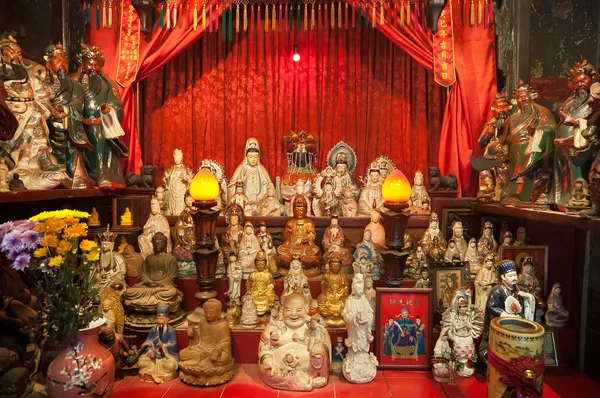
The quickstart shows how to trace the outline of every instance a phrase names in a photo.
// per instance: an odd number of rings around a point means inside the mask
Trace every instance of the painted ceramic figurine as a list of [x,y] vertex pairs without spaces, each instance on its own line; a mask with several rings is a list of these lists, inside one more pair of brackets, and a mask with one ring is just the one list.
[[[352,272],[354,274],[359,273],[371,275],[373,263],[368,260],[372,255],[369,248],[363,247],[365,248],[358,249],[355,253],[355,260],[352,265]],[[349,275],[351,272],[343,272]],[[344,271],[344,266],[342,270]]]
[[498,250],[498,244],[493,235],[493,226],[490,221],[486,221],[484,225],[482,237],[479,240],[477,244],[478,250],[481,256],[484,257],[489,253],[496,253]]
[[229,259],[229,251],[233,251],[237,254],[241,239],[244,233],[244,216],[243,209],[236,204],[231,204],[226,207],[224,214],[225,220],[228,225],[222,237],[221,251],[224,259]]
[[130,207],[126,207],[124,212],[122,216],[121,214],[121,220],[120,225],[123,226],[131,226],[133,225],[132,214],[129,208]]
[[327,263],[333,253],[337,253],[340,257],[342,261],[342,266],[350,266],[353,260],[349,238],[347,238],[339,224],[338,216],[334,214],[330,220],[330,225],[325,230],[322,239],[322,244],[324,251],[323,257]]
[[575,180],[571,195],[567,203],[566,208],[566,214],[578,214],[582,211],[589,209],[591,206],[589,198],[589,194],[588,185],[584,178],[580,177]]
[[227,191],[227,186],[228,186],[224,168],[220,163],[214,160],[210,159],[203,159],[199,167],[198,172],[202,169],[206,169],[210,171],[217,180],[220,189],[219,191],[219,195],[217,198],[217,208],[221,210],[221,215],[223,215],[224,210],[228,202]]
[[230,301],[239,301],[241,297],[242,266],[235,252],[230,252],[229,257],[227,274],[228,280],[228,289],[225,294],[229,297]]
[[474,281],[475,289],[475,304],[480,310],[485,311],[488,297],[492,289],[497,283],[497,279],[495,267],[496,257],[495,253],[488,253],[485,258],[481,267]]
[[169,310],[168,306],[159,306],[157,309],[156,324],[149,333],[146,340],[140,348],[142,354],[139,359],[138,363],[139,371],[139,376],[141,380],[160,384],[177,378],[178,374],[179,359],[177,341],[175,329],[168,324],[169,320]]
[[371,214],[371,219],[370,223],[366,226],[364,231],[371,231],[371,238],[373,242],[378,249],[386,248],[385,237],[385,230],[381,222],[381,215],[378,210],[374,210]]
[[165,188],[167,192],[167,198],[165,215],[175,216],[179,216],[185,208],[185,196],[193,176],[191,169],[183,163],[183,152],[179,149],[176,148],[173,152],[173,159],[174,163],[170,168],[166,170],[163,180]]
[[428,206],[424,207],[424,203],[430,204],[430,198],[427,190],[424,185],[424,179],[422,171],[416,171],[414,178],[414,184],[411,189],[411,194],[408,203],[410,207],[411,212],[422,213],[430,213],[427,210]]
[[381,171],[377,162],[373,162],[369,165],[367,176],[364,182],[364,185],[359,197],[358,206],[358,216],[362,216],[369,217],[374,209],[380,211],[382,208],[385,201],[382,196],[382,189],[383,181],[381,178]]
[[351,187],[347,187],[343,190],[342,209],[342,215],[345,217],[357,217],[358,205],[355,199],[354,200],[353,192]]
[[503,247],[508,247],[512,246],[513,241],[513,237],[512,232],[508,231],[505,231],[503,236],[502,237],[502,242],[500,246]]
[[496,265],[500,278],[500,283],[495,286],[490,292],[486,305],[484,323],[483,336],[479,348],[479,357],[481,361],[487,364],[487,350],[489,342],[489,332],[490,322],[493,318],[511,316],[521,317],[529,320],[533,320],[535,311],[536,303],[534,296],[528,293],[520,291],[517,285],[518,278],[516,264],[511,260],[503,260]]
[[287,222],[284,232],[283,243],[277,249],[278,254],[277,261],[280,268],[288,269],[294,253],[299,253],[302,263],[306,270],[307,276],[318,275],[321,253],[319,247],[315,245],[316,231],[313,221],[306,217],[307,203],[303,196],[298,196],[294,203],[294,217]]
[[256,312],[256,307],[252,297],[252,293],[249,291],[244,295],[243,300],[242,313],[240,318],[240,322],[243,328],[255,328],[258,323],[258,316]]
[[[336,173],[329,165],[317,176],[313,184],[314,197],[313,204],[313,211],[316,217],[329,217],[340,212],[344,217],[348,217],[352,216],[348,212],[355,214],[357,210],[357,206],[356,201],[352,198],[354,205],[350,205],[350,208],[345,212],[341,205],[343,201],[342,197],[336,195],[334,191],[333,177]],[[349,197],[352,197],[352,190],[350,189]]]
[[99,265],[98,293],[102,293],[103,289],[111,288],[122,294],[124,293],[127,285],[125,281],[126,269],[125,260],[120,254],[114,251],[114,241],[117,235],[110,231],[110,226],[107,226],[107,230],[98,235],[102,252],[100,256]]
[[533,295],[536,300],[535,321],[538,323],[542,323],[542,318],[546,309],[546,304],[542,295],[542,289],[543,285],[535,275],[535,266],[532,257],[528,256],[521,262],[521,274],[519,275],[517,284],[520,289]]
[[293,204],[296,198],[302,195],[306,201],[308,205],[307,210],[307,215],[312,217],[312,202],[311,197],[312,181],[308,180],[304,180],[300,178],[296,181],[294,189],[292,196],[286,199],[285,206],[285,214],[289,217],[293,216]]
[[343,343],[343,337],[339,336],[337,338],[337,345],[333,348],[331,368],[332,372],[342,372],[342,367],[343,361],[346,355],[346,349]]
[[528,244],[528,240],[526,230],[526,228],[522,226],[518,228],[516,234],[516,239],[514,243],[513,242],[513,246],[523,246]]
[[267,268],[267,260],[266,255],[263,251],[259,251],[256,256],[255,263],[255,269],[248,278],[247,283],[247,291],[251,292],[252,298],[256,308],[256,312],[259,317],[269,313],[275,298],[275,283],[272,275]]
[[456,370],[457,375],[463,377],[470,377],[474,374],[475,370],[472,364],[476,362],[475,340],[481,335],[483,327],[484,315],[483,311],[471,304],[471,290],[466,288],[462,288],[457,290],[452,301],[452,305],[445,311],[442,317],[441,327],[448,331],[448,338],[453,344],[453,349],[457,363]]
[[302,294],[304,285],[308,283],[308,278],[304,275],[301,261],[299,255],[293,258],[291,263],[289,273],[285,277],[284,282],[284,286],[283,291],[280,298],[282,302],[286,300],[284,299],[291,294],[295,293]]
[[442,232],[439,227],[439,221],[437,213],[432,213],[429,221],[429,225],[420,243],[426,255],[431,258],[432,257],[431,250],[434,246],[434,238],[438,238],[438,243],[437,245],[440,249],[445,251],[446,247],[446,241]]
[[376,311],[376,292],[371,274],[365,274],[364,277],[364,292],[365,298],[366,296],[369,301],[369,302],[373,311]]
[[266,196],[266,191],[271,179],[267,170],[260,162],[260,148],[257,138],[248,138],[245,147],[245,159],[235,170],[231,178],[231,181],[228,187],[228,196],[230,199],[234,196],[236,184],[238,180],[242,180],[244,189],[243,193],[247,198],[253,214],[258,212],[257,204]]
[[341,271],[342,264],[339,256],[334,255],[330,258],[329,265],[329,269],[323,276],[321,282],[321,293],[318,298],[319,307],[319,311],[328,325],[335,326],[339,326],[343,325],[343,320],[341,315],[344,307],[344,303],[349,294],[349,287],[345,275]]
[[254,228],[251,222],[246,221],[243,234],[240,239],[238,249],[238,259],[242,266],[243,276],[246,280],[250,274],[255,270],[255,258],[261,250],[261,248],[255,233]]
[[454,239],[450,239],[448,242],[448,246],[445,252],[444,257],[444,261],[448,263],[457,262],[458,262],[462,261],[461,256],[461,254],[458,249],[456,243]]
[[562,300],[561,293],[561,287],[560,283],[554,283],[554,284],[548,297],[547,304],[547,310],[545,316],[547,326],[560,328],[565,326],[566,322],[568,321],[569,313],[564,307]]
[[471,238],[468,244],[468,247],[465,256],[464,261],[467,261],[469,264],[469,269],[470,277],[471,281],[474,281],[481,268],[481,259],[480,254],[477,248],[477,242],[475,238]]
[[276,260],[277,252],[275,248],[273,243],[273,239],[271,235],[267,230],[267,225],[265,221],[261,221],[260,223],[258,232],[256,233],[256,237],[259,243],[261,250],[265,252],[267,256],[268,264],[268,269],[275,277],[279,277],[279,272],[277,266]]
[[[296,133],[292,131],[289,136],[283,136],[287,160],[287,171],[282,175],[281,182],[281,195],[290,205],[290,217],[292,212],[291,205],[293,198],[297,193],[298,181],[302,181],[302,188],[308,200],[312,198],[311,191],[313,181],[317,174],[317,171],[314,164],[317,153],[317,139],[313,134],[302,131]],[[304,184],[308,184],[305,188]]]
[[269,386],[276,389],[298,391],[310,391],[314,388],[324,387],[328,381],[332,350],[330,338],[326,328],[316,322],[309,322],[307,314],[308,304],[303,296],[298,294],[291,294],[283,302],[283,322],[269,323],[261,335],[259,346],[259,368],[262,380]]
[[378,361],[374,354],[370,352],[370,344],[373,340],[372,329],[374,321],[374,311],[368,299],[364,294],[364,278],[362,274],[355,274],[352,283],[352,295],[346,299],[342,316],[346,325],[348,336],[344,343],[348,348],[348,352],[343,362],[342,372],[345,378],[352,383],[367,383],[373,380],[377,371]]
[[215,299],[209,299],[202,306],[205,315],[194,328],[193,333],[199,337],[192,336],[191,340],[198,343],[189,346],[180,352],[180,378],[185,383],[198,386],[210,386],[222,384],[234,377],[234,359],[232,353],[230,331],[226,320],[221,318],[221,312],[222,306],[221,302]]
[[138,243],[142,257],[144,258],[153,252],[153,247],[152,243],[154,235],[159,232],[165,236],[167,240],[166,252],[171,252],[170,229],[169,223],[166,217],[161,214],[160,205],[155,196],[150,201],[151,213],[144,226],[142,234],[138,238]]
[[[186,195],[185,200],[185,208],[180,214],[175,226],[175,239],[173,253],[180,263],[180,273],[181,273],[182,264],[185,269],[187,263],[193,263],[192,251],[195,250],[196,242],[196,238],[193,217],[197,209],[193,204],[194,200],[190,195]],[[191,264],[191,268],[193,268],[193,273],[195,273],[195,268],[193,264]]]
[[228,204],[236,204],[241,207],[244,211],[244,216],[252,216],[253,212],[252,208],[247,197],[244,193],[244,183],[241,179],[235,182],[235,190],[233,195],[229,199]]
[[335,175],[333,176],[334,190],[335,194],[340,198],[347,186],[352,190],[352,195],[355,201],[359,196],[360,190],[352,176],[352,174],[355,170],[357,161],[355,151],[346,143],[341,141],[329,151],[327,158],[327,164],[335,170]]
[[464,231],[463,226],[461,221],[454,221],[452,224],[452,228],[453,234],[451,239],[453,239],[456,245],[456,249],[460,255],[461,262],[465,260],[466,253],[468,249],[468,244],[464,237]]
[[275,187],[272,183],[268,183],[266,190],[266,195],[263,199],[258,202],[257,207],[257,215],[262,216],[281,216],[283,212],[284,207],[283,206],[276,197],[276,191]]
[[452,357],[452,350],[448,341],[448,329],[442,329],[439,337],[434,348],[434,356],[432,359],[432,372],[435,380],[441,383],[454,384],[454,374],[455,362]]
[[372,263],[371,275],[374,281],[378,281],[381,277],[384,272],[384,266],[383,257],[378,249],[372,239],[372,234],[371,230],[365,230],[363,236],[363,241],[357,245],[356,249],[354,253],[354,259],[360,258],[357,255],[361,248],[369,248],[370,255],[367,259],[368,262]]
[[415,284],[415,288],[431,288],[431,284],[428,266],[426,263],[423,267],[419,278]]

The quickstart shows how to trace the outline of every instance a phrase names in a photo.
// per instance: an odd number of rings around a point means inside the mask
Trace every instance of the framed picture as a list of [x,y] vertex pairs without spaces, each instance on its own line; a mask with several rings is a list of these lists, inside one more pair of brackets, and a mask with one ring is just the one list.
[[436,312],[442,312],[450,306],[456,289],[466,285],[469,283],[468,276],[464,266],[459,266],[452,264],[451,266],[431,267],[430,271],[432,282],[434,305]]
[[376,294],[377,304],[375,341],[376,355],[379,361],[379,369],[402,369],[425,370],[430,368],[433,349],[432,331],[433,317],[433,310],[432,289],[396,288],[376,288]]
[[546,366],[558,366],[558,360],[555,342],[554,336],[553,332],[546,332],[544,335],[544,351],[546,359]]
[[463,208],[446,208],[442,209],[442,223],[441,228],[447,241],[453,236],[452,225],[454,221],[461,221],[463,228],[463,235],[467,242],[472,238],[479,239],[480,222],[481,216],[475,215],[470,207]]
[[547,275],[548,253],[548,246],[541,246],[516,246],[500,247],[499,258],[501,260],[507,259],[515,261],[517,265],[519,274],[521,271],[521,263],[525,258],[527,256],[531,256],[535,265],[535,274],[539,281],[543,283],[543,297],[547,297],[548,291]]

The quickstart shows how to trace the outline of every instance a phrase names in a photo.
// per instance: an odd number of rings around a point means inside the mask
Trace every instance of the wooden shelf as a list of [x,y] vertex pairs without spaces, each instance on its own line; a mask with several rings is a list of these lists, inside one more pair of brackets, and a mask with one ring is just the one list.
[[483,204],[476,202],[472,202],[472,211],[483,214],[491,214],[537,221],[573,228],[585,230],[600,229],[600,218],[594,219],[587,219],[577,215],[571,215],[556,211],[540,211],[529,208],[525,208],[510,206],[505,206],[494,204]]
[[112,197],[118,195],[122,191],[114,191],[95,189],[83,189],[79,190],[61,189],[54,189],[52,190],[30,190],[19,192],[14,192],[0,193],[0,203],[17,203],[63,199],[82,198],[103,197]]

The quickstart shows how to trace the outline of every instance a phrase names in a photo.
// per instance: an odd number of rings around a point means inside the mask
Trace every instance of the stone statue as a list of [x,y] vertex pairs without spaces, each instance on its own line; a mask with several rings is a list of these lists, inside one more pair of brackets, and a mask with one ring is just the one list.
[[[342,198],[334,193],[333,177],[335,172],[329,165],[318,175],[313,184],[314,197],[313,200],[313,211],[316,217],[329,217],[341,211],[343,216],[347,216],[340,205]],[[357,207],[356,201],[352,198],[352,200],[356,206],[353,210],[355,214]],[[352,197],[352,192],[351,188],[350,191],[349,197]]]
[[122,216],[121,214],[121,220],[120,225],[123,226],[131,226],[133,225],[132,214],[129,208],[130,207],[126,207],[124,212]]
[[341,271],[342,264],[339,256],[333,255],[329,261],[329,269],[323,276],[321,282],[321,293],[318,297],[319,311],[329,326],[343,326],[342,312],[344,307],[344,303],[349,294],[349,289],[348,282],[345,275]]
[[193,174],[191,169],[183,163],[183,152],[179,149],[176,148],[173,152],[173,159],[174,163],[170,168],[166,170],[163,179],[164,185],[167,192],[167,197],[165,215],[175,216],[179,216],[186,207],[185,198],[189,185],[194,175]]
[[427,264],[426,263],[423,267],[419,278],[415,284],[415,288],[431,288],[431,285],[429,271]]
[[373,353],[369,352],[370,348],[370,344],[373,340],[372,329],[374,321],[374,311],[370,304],[368,299],[364,294],[364,278],[362,274],[355,274],[352,283],[352,295],[346,299],[345,305],[342,315],[347,329],[348,337],[345,341],[345,344],[348,348],[348,352],[343,362],[342,372],[345,378],[352,383],[367,383],[373,380],[376,374],[378,363],[377,359]]
[[518,227],[516,234],[516,239],[514,243],[513,242],[513,246],[522,246],[527,245],[528,241],[528,240],[525,227],[521,226],[522,227]]
[[433,366],[432,367],[432,372],[435,380],[441,383],[454,384],[454,374],[455,362],[452,358],[452,350],[448,341],[448,329],[442,329],[439,337],[434,348],[434,356],[432,359]]
[[366,226],[364,231],[371,231],[371,238],[377,249],[381,249],[386,248],[385,237],[385,230],[382,224],[380,223],[381,219],[381,215],[378,210],[374,210],[371,214],[371,219],[370,223]]
[[127,244],[123,251],[122,256],[125,262],[126,272],[126,277],[136,278],[140,277],[143,263],[144,259],[139,253],[135,252],[135,248],[131,245]]
[[44,67],[36,64],[30,67],[25,66],[21,47],[11,35],[5,33],[0,36],[0,53],[1,63],[0,78],[8,95],[5,103],[17,119],[19,127],[13,137],[6,141],[0,140],[0,158],[3,158],[11,170],[12,176],[17,172],[26,189],[49,189],[57,187],[66,177],[65,170],[58,166],[49,146],[49,130],[46,123],[50,116],[63,117],[64,113],[59,112],[51,100],[50,91],[45,83],[46,71]]
[[369,248],[371,255],[369,259],[368,257],[368,262],[372,262],[373,266],[371,271],[371,275],[374,281],[378,281],[381,277],[384,272],[384,265],[383,258],[377,247],[373,241],[372,236],[372,231],[369,229],[364,231],[363,236],[363,241],[357,245],[354,255],[355,261],[357,257],[357,254],[361,248]]
[[441,325],[442,329],[447,330],[449,340],[452,341],[455,359],[458,364],[456,367],[456,375],[463,377],[470,377],[474,374],[475,370],[473,366],[473,358],[475,354],[475,340],[481,335],[483,327],[484,315],[483,311],[477,307],[471,304],[471,290],[467,288],[461,288],[456,291],[453,298],[451,306],[443,313]]
[[156,324],[150,331],[145,342],[140,346],[141,355],[138,362],[139,372],[140,380],[152,382],[159,384],[177,378],[178,372],[179,359],[177,341],[175,329],[169,325],[169,310],[168,306],[157,306]]
[[561,293],[561,284],[555,282],[548,297],[547,304],[547,310],[545,316],[547,326],[559,328],[563,328],[568,320],[569,313],[564,307],[562,300]]
[[234,252],[230,252],[229,255],[228,270],[227,274],[228,280],[228,284],[229,288],[225,294],[229,297],[230,301],[241,300],[241,289],[242,271],[242,267],[241,263]]
[[261,248],[255,233],[254,228],[251,222],[246,221],[244,228],[244,232],[239,242],[238,259],[242,266],[243,276],[246,280],[250,274],[255,270],[255,258],[261,250]]
[[245,147],[245,160],[237,167],[232,176],[231,182],[228,187],[228,198],[233,197],[235,184],[239,179],[244,182],[244,193],[247,197],[253,213],[258,213],[257,205],[266,194],[267,187],[271,180],[268,172],[264,166],[260,163],[260,147],[256,138],[248,138]]
[[[152,239],[154,253],[147,256],[144,260],[140,283],[128,288],[125,293],[125,306],[130,308],[135,312],[144,313],[148,313],[155,310],[161,304],[167,304],[170,314],[175,314],[179,312],[183,296],[182,292],[178,290],[176,280],[178,276],[178,267],[176,258],[170,253],[166,253],[167,239],[161,232],[157,232]],[[130,323],[129,317],[127,322]]]
[[201,306],[204,310],[204,316],[194,328],[192,332],[196,335],[192,338],[196,343],[182,350],[180,354],[180,378],[185,383],[198,386],[211,386],[225,383],[234,377],[234,359],[232,353],[230,331],[226,320],[221,318],[221,312],[222,306],[221,302],[215,299],[209,299]]
[[266,190],[266,195],[258,202],[257,207],[257,215],[262,216],[281,216],[283,212],[283,207],[279,201],[276,197],[276,191],[275,187],[272,183],[268,183]]
[[242,313],[240,320],[242,327],[247,328],[255,328],[258,323],[258,316],[256,311],[256,307],[253,300],[251,292],[248,290],[243,299]]
[[256,235],[261,250],[265,252],[267,256],[268,266],[269,271],[276,277],[279,276],[276,259],[277,253],[273,243],[273,239],[271,235],[267,230],[267,226],[265,221],[261,221],[259,225],[259,230]]
[[256,308],[256,313],[258,316],[262,316],[270,312],[270,310],[275,298],[275,283],[272,274],[268,271],[266,255],[263,251],[259,251],[256,256],[255,265],[255,269],[248,278],[246,291],[251,292],[252,299]]
[[421,213],[425,212],[424,209],[424,202],[429,204],[431,200],[426,188],[424,185],[424,179],[422,171],[416,171],[414,178],[414,184],[411,189],[411,194],[408,203],[412,212]]
[[425,254],[421,245],[418,244],[415,251],[409,254],[404,271],[404,276],[407,278],[417,280],[420,278],[421,272],[424,266],[426,266],[427,262]]
[[228,225],[222,237],[221,251],[224,259],[229,259],[229,252],[233,250],[237,254],[242,236],[244,233],[244,214],[242,208],[235,204],[229,204],[224,211],[225,220]]
[[315,244],[316,232],[313,221],[306,217],[307,204],[305,198],[301,196],[294,201],[294,217],[287,222],[284,232],[283,243],[277,249],[278,256],[277,261],[280,268],[288,269],[294,254],[298,253],[306,270],[307,276],[318,275],[319,271],[318,267],[321,260],[321,253],[319,247]]
[[477,242],[475,238],[471,238],[468,244],[468,247],[463,261],[467,261],[469,263],[469,267],[470,277],[471,281],[474,281],[481,268],[481,259],[480,254],[477,247]]
[[66,52],[61,43],[51,46],[44,56],[46,63],[47,72],[46,83],[50,90],[58,114],[52,114],[48,120],[48,125],[50,132],[50,142],[53,149],[52,153],[60,166],[65,168],[67,178],[61,182],[61,187],[69,189],[82,189],[94,187],[94,181],[90,179],[86,170],[83,158],[83,150],[89,151],[94,150],[85,132],[83,115],[85,99],[85,91],[82,85],[68,75],[68,67],[69,61]]
[[169,223],[166,217],[161,214],[158,198],[154,197],[150,201],[151,213],[144,226],[142,234],[138,238],[138,243],[141,253],[144,258],[153,252],[153,236],[157,233],[162,233],[167,240],[166,252],[171,252],[170,229]]
[[322,244],[324,251],[323,257],[327,263],[332,254],[337,253],[340,257],[342,261],[342,266],[345,267],[351,266],[353,259],[351,252],[350,242],[339,225],[338,215],[333,215],[330,220],[330,225],[325,230],[322,239]]
[[4,158],[0,158],[0,192],[10,192],[8,183],[9,179],[9,170]]
[[465,239],[463,235],[464,232],[462,222],[458,221],[454,221],[452,224],[453,235],[451,239],[453,239],[456,245],[456,248],[460,256],[461,261],[464,261],[468,247],[467,241]]
[[434,238],[438,237],[438,245],[440,249],[445,250],[446,248],[446,241],[443,232],[440,230],[439,225],[438,215],[436,213],[432,213],[429,221],[429,225],[420,243],[425,253],[429,258],[433,257],[430,252],[434,245]]
[[285,277],[284,282],[284,286],[283,291],[280,298],[281,302],[285,301],[286,297],[294,293],[303,294],[303,288],[305,284],[308,284],[308,278],[304,275],[300,258],[297,256],[295,256],[290,264],[290,268],[289,272]]
[[331,343],[329,335],[325,327],[316,322],[308,322],[307,310],[308,304],[303,296],[298,294],[291,294],[283,302],[283,322],[269,323],[261,335],[259,346],[259,369],[262,379],[268,386],[281,390],[310,391],[314,388],[324,387],[328,381],[331,358]]
[[125,291],[127,285],[125,281],[126,270],[126,266],[124,258],[118,252],[114,251],[114,241],[117,235],[110,231],[110,226],[107,226],[106,231],[98,235],[102,252],[98,264],[99,270],[97,284],[100,295],[103,290],[108,288],[116,290],[122,295]]
[[536,300],[535,321],[541,324],[543,315],[544,315],[546,308],[546,304],[542,295],[542,290],[543,286],[535,274],[535,265],[531,256],[526,256],[521,265],[521,274],[519,274],[517,284],[520,289],[533,295]]
[[9,190],[12,192],[18,192],[27,190],[24,183],[20,178],[19,173],[13,173],[12,176],[12,180],[10,180],[9,185]]
[[342,209],[342,215],[345,217],[357,217],[358,205],[355,199],[354,200],[353,192],[351,187],[346,187],[343,192]]
[[115,188],[124,188],[126,184],[124,179],[120,157],[129,157],[129,150],[122,139],[125,134],[120,125],[120,121],[123,116],[123,105],[116,92],[117,88],[102,71],[105,61],[99,46],[88,46],[82,43],[82,51],[76,59],[81,66],[73,76],[74,79],[81,83],[86,91],[83,114],[84,120],[84,128],[93,150],[84,152],[84,157],[88,173],[100,188],[106,189]]
[[195,250],[196,243],[196,239],[193,216],[198,209],[193,205],[194,199],[189,195],[185,195],[185,207],[180,214],[175,226],[175,239],[173,253],[179,262],[193,262],[192,250]]
[[492,253],[488,253],[485,258],[481,267],[474,281],[475,291],[475,304],[480,310],[485,311],[488,297],[493,287],[496,286],[498,280],[496,274],[495,266],[496,254]]
[[589,192],[587,183],[583,177],[578,177],[574,182],[570,197],[566,205],[566,214],[578,214],[582,211],[590,209],[591,205],[589,198]]
[[486,221],[484,225],[482,237],[479,240],[477,244],[478,250],[483,259],[488,253],[497,253],[498,249],[498,244],[493,235],[493,226],[490,221]]
[[335,175],[333,176],[334,192],[339,198],[348,186],[352,191],[352,195],[355,201],[359,198],[360,189],[351,175],[355,170],[357,161],[355,151],[346,143],[341,141],[329,151],[327,158],[327,162],[329,166],[335,170]]
[[236,204],[242,208],[245,216],[252,216],[253,212],[252,208],[247,197],[244,193],[244,182],[241,180],[237,180],[235,183],[235,190],[232,196],[230,196],[228,204]]
[[312,181],[308,180],[298,179],[295,184],[294,191],[293,195],[285,202],[285,215],[289,217],[293,216],[293,204],[296,198],[300,196],[304,197],[307,203],[307,216],[312,216],[312,204],[310,192],[312,188]]
[[360,194],[358,204],[358,215],[361,216],[369,217],[373,210],[381,211],[382,208],[385,201],[382,196],[382,189],[383,181],[381,178],[381,172],[377,162],[372,162],[368,169],[368,177],[365,179],[364,186]]

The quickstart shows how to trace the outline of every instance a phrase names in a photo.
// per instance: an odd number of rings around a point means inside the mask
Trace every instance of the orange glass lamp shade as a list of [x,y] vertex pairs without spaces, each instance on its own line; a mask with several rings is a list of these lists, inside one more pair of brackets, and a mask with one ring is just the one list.
[[207,169],[202,169],[193,177],[189,188],[190,196],[196,201],[215,201],[219,194],[220,189],[218,182],[212,173]]
[[382,188],[382,197],[389,203],[403,203],[408,202],[411,194],[411,186],[407,178],[400,170],[396,169],[384,181]]

